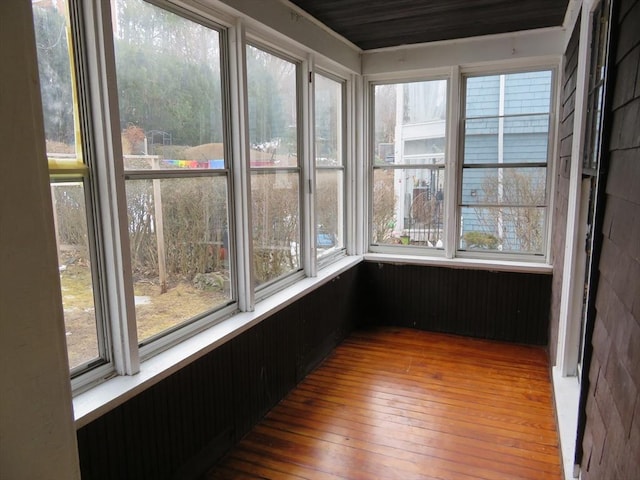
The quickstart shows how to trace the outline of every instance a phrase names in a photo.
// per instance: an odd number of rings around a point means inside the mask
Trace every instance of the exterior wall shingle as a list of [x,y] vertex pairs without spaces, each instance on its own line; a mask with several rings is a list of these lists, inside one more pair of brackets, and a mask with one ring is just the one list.
[[596,318],[592,340],[593,354],[590,370],[591,383],[587,403],[587,418],[583,443],[584,454],[582,468],[583,479],[635,478],[640,470],[640,310],[640,190],[640,76],[639,72],[640,46],[640,0],[624,0],[618,5],[617,36],[613,40],[617,45],[615,62],[610,68],[614,75],[614,90],[612,94],[611,138],[608,146],[609,164],[606,192],[602,249],[599,266],[599,281],[596,302]]

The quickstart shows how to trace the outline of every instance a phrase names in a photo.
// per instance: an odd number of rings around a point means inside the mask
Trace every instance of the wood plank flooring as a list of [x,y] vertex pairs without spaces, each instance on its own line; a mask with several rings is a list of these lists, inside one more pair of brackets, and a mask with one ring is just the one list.
[[321,366],[307,377],[204,478],[208,480],[249,478],[272,479],[510,479],[562,479],[559,448],[546,353],[542,348],[514,345],[406,329],[385,328],[356,332],[332,353]]

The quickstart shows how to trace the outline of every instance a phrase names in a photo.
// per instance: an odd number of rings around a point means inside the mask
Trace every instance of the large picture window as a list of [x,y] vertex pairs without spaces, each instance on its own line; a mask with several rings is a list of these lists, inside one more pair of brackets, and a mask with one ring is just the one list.
[[542,255],[545,251],[547,216],[547,167],[549,148],[552,77],[552,71],[529,72],[467,77],[465,83],[464,114],[461,187],[459,191],[459,249],[465,251],[491,251]]

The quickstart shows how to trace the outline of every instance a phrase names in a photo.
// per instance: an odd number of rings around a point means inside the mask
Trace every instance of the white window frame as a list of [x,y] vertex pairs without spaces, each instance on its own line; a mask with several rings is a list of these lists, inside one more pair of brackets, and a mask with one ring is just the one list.
[[[353,230],[357,217],[351,210],[355,204],[356,142],[349,139],[357,119],[353,104],[356,100],[355,75],[340,66],[297,45],[242,15],[208,8],[191,1],[147,0],[151,4],[218,31],[221,43],[222,95],[225,129],[225,145],[228,161],[223,174],[227,177],[229,224],[235,233],[232,263],[236,268],[232,290],[235,294],[230,303],[195,320],[168,330],[144,345],[138,344],[127,221],[125,185],[128,177],[144,177],[135,172],[125,172],[122,163],[113,160],[122,157],[111,6],[109,2],[69,0],[73,6],[75,30],[79,32],[76,61],[80,68],[81,100],[86,129],[85,140],[91,139],[91,154],[86,158],[101,159],[91,166],[95,171],[95,217],[99,234],[97,249],[104,258],[99,284],[94,286],[109,313],[104,315],[109,331],[103,335],[104,340],[112,343],[107,363],[82,372],[71,380],[75,396],[91,391],[111,377],[123,378],[142,372],[145,365],[199,338],[198,334],[217,325],[230,325],[245,312],[253,319],[258,304],[270,305],[286,298],[280,292],[308,284],[300,281],[318,276],[319,281],[362,259],[346,259],[347,253],[355,251]],[[253,287],[250,184],[246,56],[248,44],[295,64],[297,73],[298,139],[299,161],[295,170],[299,176],[301,250],[301,268],[257,288]],[[344,186],[345,210],[345,246],[319,263],[312,253],[315,248],[314,207],[315,158],[313,154],[313,83],[306,80],[313,75],[317,61],[320,73],[343,83],[343,101],[350,104],[343,110]],[[173,178],[176,174],[169,172],[165,176]]]
[[[455,256],[459,258],[478,259],[486,258],[506,261],[540,263],[547,262],[550,254],[550,233],[553,191],[553,180],[557,122],[557,99],[558,69],[557,65],[546,65],[534,64],[530,66],[521,66],[502,68],[482,69],[461,69],[459,106],[460,116],[458,135],[458,163],[456,173],[456,195]],[[545,169],[545,214],[542,253],[538,254],[507,252],[509,253],[473,251],[464,251],[459,249],[459,243],[461,224],[460,218],[461,214],[462,171],[464,167],[464,124],[463,119],[465,118],[464,108],[466,101],[466,79],[472,77],[533,72],[546,71],[551,71],[549,123],[546,164]]]
[[[555,161],[557,126],[557,78],[558,64],[546,58],[526,60],[504,61],[472,66],[457,65],[421,71],[417,74],[412,72],[395,74],[391,73],[369,75],[364,78],[365,88],[365,121],[367,136],[365,155],[368,180],[366,190],[367,200],[366,219],[366,258],[373,260],[395,260],[423,264],[459,266],[472,266],[510,271],[540,272],[549,273],[550,227],[553,205],[554,186],[552,181],[555,170]],[[544,244],[544,253],[539,255],[493,252],[467,252],[457,250],[460,226],[459,193],[461,189],[464,127],[461,122],[465,95],[463,86],[465,77],[547,70],[552,72],[546,176],[546,206]],[[371,199],[373,180],[374,130],[373,91],[374,85],[434,80],[448,79],[448,108],[446,133],[447,137],[445,171],[445,208],[444,221],[446,226],[444,248],[440,250],[428,247],[412,247],[388,245],[375,245],[371,243],[372,213]]]
[[[445,121],[445,136],[446,140],[444,156],[445,160],[444,169],[445,185],[449,187],[453,159],[451,155],[452,143],[451,133],[456,130],[452,124],[458,117],[452,114],[452,91],[454,81],[450,69],[438,69],[419,75],[414,74],[402,75],[389,74],[370,76],[365,79],[365,88],[366,92],[365,101],[367,107],[366,116],[367,134],[365,163],[368,174],[367,178],[366,243],[368,252],[377,253],[385,255],[396,255],[409,257],[416,256],[438,258],[449,257],[449,225],[451,210],[449,203],[451,199],[451,192],[444,192],[444,203],[443,224],[445,228],[443,248],[439,248],[415,246],[396,246],[388,244],[372,244],[373,197],[372,192],[374,178],[375,134],[375,100],[374,90],[377,85],[383,85],[444,80],[447,82],[447,117]],[[411,167],[404,165],[398,168],[406,169]]]
[[[91,141],[86,156],[94,172],[97,229],[100,234],[96,241],[99,254],[104,256],[100,278],[94,286],[109,313],[104,315],[106,326],[103,340],[111,345],[108,362],[96,368],[84,370],[72,378],[73,394],[78,394],[115,375],[134,375],[140,371],[141,361],[159,353],[218,323],[239,310],[236,293],[228,305],[217,308],[197,319],[171,329],[144,345],[138,345],[126,214],[119,214],[126,211],[125,173],[122,163],[113,160],[122,156],[117,95],[115,62],[110,3],[101,1],[81,2],[69,0],[73,24],[91,25],[96,28],[74,28],[73,36],[80,48],[75,48],[81,116],[86,117],[83,127],[85,144],[90,134]],[[234,197],[234,174],[232,148],[233,136],[229,123],[237,117],[230,107],[233,88],[225,78],[226,71],[233,70],[227,61],[229,50],[225,35],[234,35],[234,31],[223,24],[166,2],[148,2],[220,33],[222,81],[223,118],[228,164],[223,172],[216,172],[214,176],[224,175],[227,179],[229,223],[232,228],[235,220]],[[241,291],[233,282],[232,293]],[[237,254],[231,260],[233,269],[234,259],[242,256]],[[175,176],[171,171],[167,176]]]
[[314,219],[317,207],[316,184],[318,170],[337,171],[342,171],[342,189],[340,194],[343,200],[342,205],[342,243],[342,247],[334,249],[322,257],[317,257],[317,226],[314,220],[313,225],[313,232],[312,243],[314,247],[313,256],[316,270],[334,262],[345,255],[347,250],[348,226],[348,212],[347,207],[348,203],[347,192],[348,172],[347,135],[349,130],[347,126],[348,108],[347,99],[348,81],[341,77],[316,67],[313,72],[312,93],[311,110],[310,108],[311,118],[315,120],[315,80],[317,75],[340,84],[342,103],[340,112],[341,120],[341,135],[339,147],[341,151],[341,164],[337,166],[325,166],[317,167],[316,162],[316,156],[315,121],[313,125],[312,138],[313,152],[311,156],[313,173],[312,185],[314,185],[312,199],[312,215]]
[[[82,371],[71,380],[76,426],[82,426],[254,325],[362,261],[363,244],[357,207],[361,205],[365,185],[355,171],[364,171],[360,162],[363,134],[356,126],[362,107],[362,80],[358,72],[360,55],[348,46],[334,56],[326,44],[346,45],[315,25],[310,26],[318,37],[313,44],[318,50],[297,41],[299,33],[283,26],[289,37],[273,25],[258,23],[249,11],[239,11],[221,3],[211,7],[196,0],[144,0],[149,3],[216,30],[221,34],[222,81],[226,128],[224,143],[228,151],[229,223],[235,230],[233,259],[236,269],[235,302],[183,326],[144,346],[138,344],[128,232],[126,210],[125,173],[122,163],[113,160],[122,157],[111,5],[101,0],[69,0],[73,8],[74,39],[78,44],[75,57],[79,72],[80,99],[85,137],[85,158],[90,158],[96,193],[92,212],[98,234],[96,241],[101,266],[100,279],[94,286],[109,313],[104,315],[105,325],[111,331],[102,338],[111,343],[108,362]],[[246,49],[247,43],[298,64],[299,151],[301,235],[304,260],[300,270],[275,281],[263,289],[254,289],[252,281],[251,209],[246,68]],[[313,225],[314,206],[313,105],[313,84],[307,80],[316,70],[343,82],[345,109],[343,113],[344,147],[345,248],[321,263],[311,254],[315,232]]]
[[[309,111],[309,94],[304,81],[308,75],[309,63],[307,59],[276,47],[262,36],[254,32],[246,32],[246,37],[243,47],[245,51],[244,64],[243,68],[245,73],[244,84],[245,108],[244,117],[246,121],[246,128],[245,148],[247,153],[244,165],[247,172],[247,196],[249,205],[251,205],[251,177],[252,173],[261,171],[272,172],[278,171],[298,174],[300,245],[300,263],[297,270],[282,275],[254,288],[253,253],[252,226],[250,208],[247,214],[250,220],[246,234],[250,252],[250,256],[248,261],[254,300],[258,302],[267,298],[297,281],[309,276],[309,253],[307,244],[309,236],[309,213],[305,205],[308,201],[309,187],[308,172],[309,152],[308,148],[309,136],[309,121],[303,113]],[[296,71],[296,109],[298,162],[296,167],[280,167],[264,169],[250,167],[249,122],[248,104],[246,49],[250,46],[295,65]]]

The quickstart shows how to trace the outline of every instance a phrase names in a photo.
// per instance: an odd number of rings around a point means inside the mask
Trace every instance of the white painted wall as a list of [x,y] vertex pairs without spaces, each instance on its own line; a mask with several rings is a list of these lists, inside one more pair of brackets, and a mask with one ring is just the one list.
[[395,73],[447,68],[453,65],[464,67],[471,67],[490,64],[504,64],[508,62],[515,66],[520,62],[524,65],[557,63],[563,54],[566,34],[563,28],[550,28],[531,31],[428,43],[424,44],[368,51],[363,53],[362,68],[362,75],[378,75],[391,72]]
[[2,157],[0,161],[0,479],[80,479],[66,352],[65,336],[48,179],[31,12],[31,1],[0,2],[0,61],[0,141],[2,145]]

